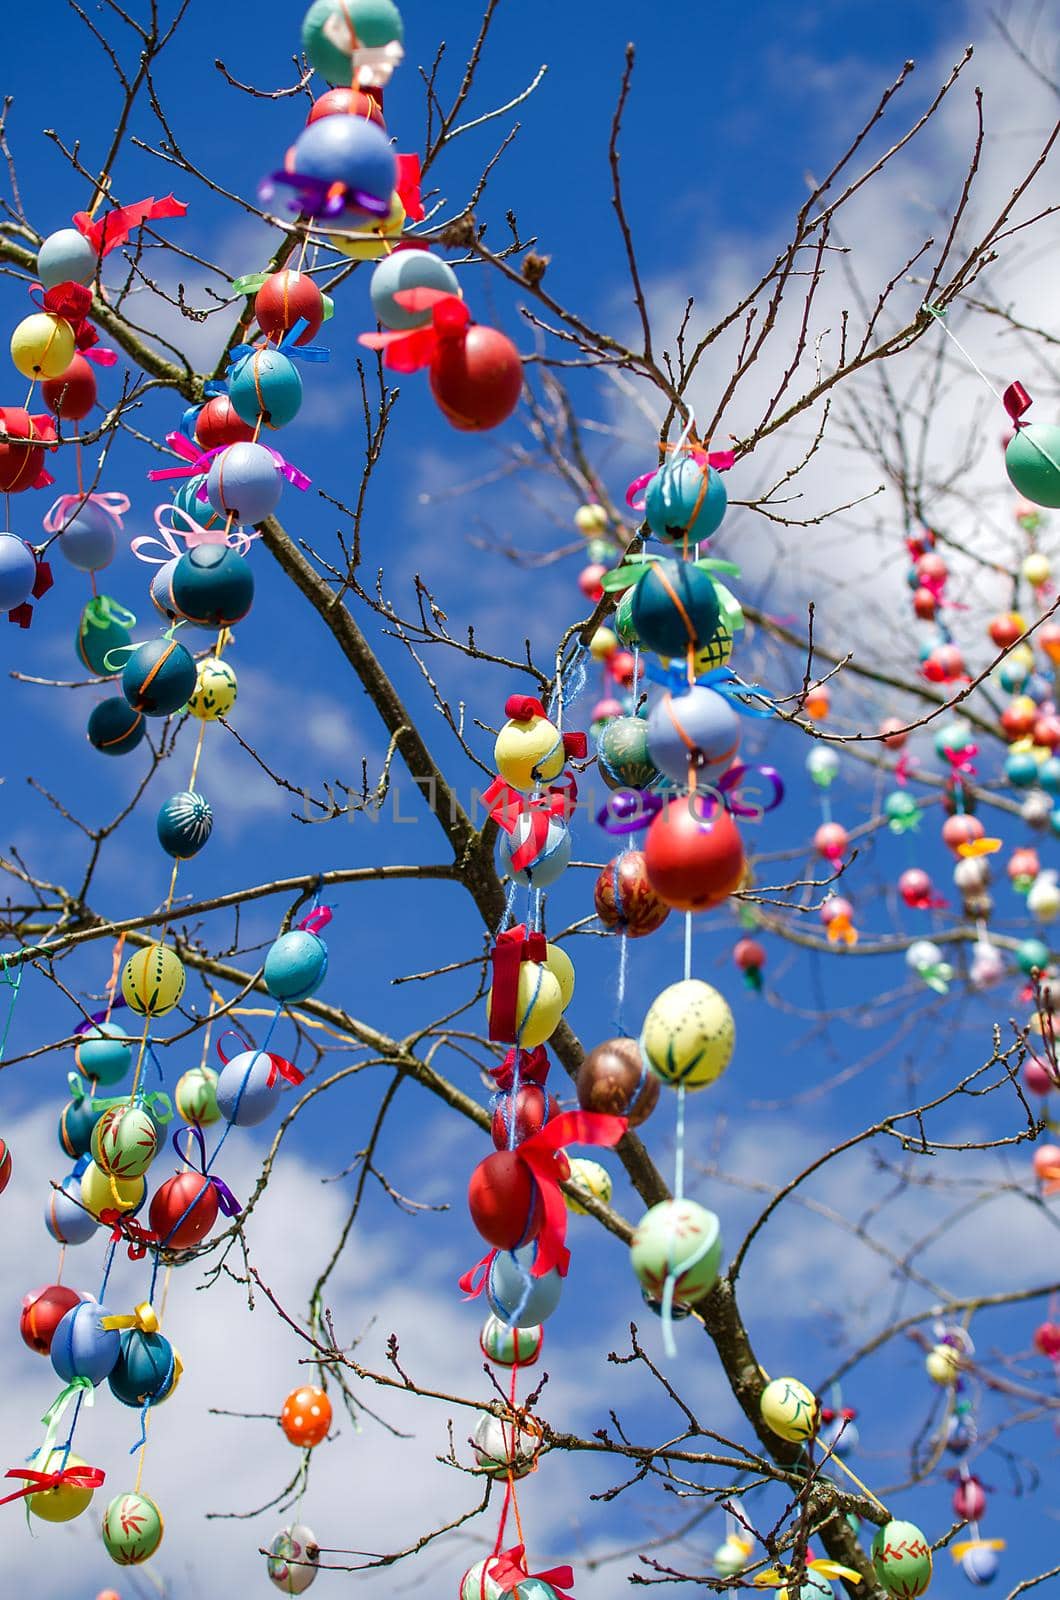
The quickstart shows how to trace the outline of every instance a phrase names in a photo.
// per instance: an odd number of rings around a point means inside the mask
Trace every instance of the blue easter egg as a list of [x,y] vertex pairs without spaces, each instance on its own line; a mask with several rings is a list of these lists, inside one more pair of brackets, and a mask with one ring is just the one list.
[[0,610],[5,611],[17,608],[31,596],[36,579],[36,563],[30,547],[22,540],[9,532],[0,532]]
[[645,517],[652,530],[659,538],[672,542],[681,542],[686,536],[693,544],[708,538],[720,527],[727,508],[727,494],[722,477],[716,470],[698,462],[689,454],[681,454],[663,463],[648,484],[645,497]]
[[647,725],[648,753],[658,769],[675,783],[687,783],[691,765],[701,772],[726,768],[737,754],[740,741],[740,717],[726,697],[710,687],[697,685],[678,695],[664,694],[651,710]]
[[[338,114],[321,118],[306,127],[295,142],[291,156],[294,173],[316,179],[327,185],[342,183],[351,191],[364,193],[388,208],[397,180],[396,158],[387,134],[375,122],[360,116]],[[347,202],[347,215],[367,215],[351,195]]]
[[37,274],[45,291],[66,283],[75,283],[86,286],[92,283],[99,261],[99,254],[95,247],[75,228],[65,228],[48,235],[41,244],[37,258]]
[[201,850],[209,839],[213,824],[212,810],[203,796],[193,791],[180,791],[164,802],[157,815],[156,825],[159,842],[166,853],[178,860],[189,860]]
[[65,1383],[76,1377],[88,1377],[96,1386],[107,1377],[117,1361],[121,1345],[120,1333],[116,1330],[101,1327],[102,1319],[109,1314],[106,1308],[95,1302],[85,1302],[68,1310],[58,1324],[52,1342],[50,1354],[54,1370]]
[[397,292],[419,288],[426,288],[453,295],[460,293],[457,277],[450,265],[430,251],[418,249],[399,249],[381,260],[375,268],[369,286],[373,309],[377,320],[387,329],[401,331],[428,325],[432,319],[432,310],[413,311],[399,304],[393,297]]
[[59,1116],[57,1130],[59,1143],[64,1152],[73,1159],[86,1154],[90,1148],[92,1132],[101,1112],[92,1108],[90,1100],[71,1100],[65,1105]]
[[92,746],[103,753],[118,755],[126,753],[134,749],[144,737],[145,725],[143,713],[134,709],[123,697],[112,697],[103,701],[93,709],[88,721],[87,734]]
[[514,1594],[518,1600],[556,1600],[556,1592],[550,1585],[539,1578],[533,1576],[518,1584]]
[[81,1195],[80,1175],[75,1173],[64,1179],[61,1189],[51,1189],[45,1206],[44,1217],[46,1229],[56,1242],[73,1246],[84,1243],[94,1235],[98,1225],[96,1219],[79,1203]]
[[1004,769],[1006,781],[1016,788],[1028,788],[1038,780],[1039,772],[1038,763],[1033,755],[1028,751],[1013,751],[1007,756]]
[[529,1327],[542,1323],[556,1310],[562,1293],[562,1280],[557,1269],[553,1268],[541,1278],[531,1278],[530,1272],[536,1253],[536,1245],[530,1244],[515,1252],[499,1251],[494,1257],[487,1276],[486,1297],[493,1315],[509,1326]]
[[128,1073],[132,1060],[132,1043],[120,1027],[112,1023],[93,1024],[80,1037],[74,1051],[76,1066],[85,1076],[107,1086],[117,1083]]
[[278,465],[270,451],[262,445],[246,442],[240,442],[230,446],[212,460],[207,482],[209,500],[215,511],[224,516],[233,515],[237,522],[249,525],[260,523],[275,510],[281,498],[283,482]]
[[282,1080],[274,1073],[268,1055],[260,1050],[248,1050],[231,1058],[219,1074],[216,1089],[217,1105],[223,1119],[238,1126],[254,1126],[266,1120],[275,1109],[281,1094]]
[[176,640],[161,638],[147,641],[136,647],[122,671],[122,689],[128,703],[134,710],[149,716],[167,716],[182,708],[194,690],[196,681],[196,666],[193,658],[186,648]]
[[177,560],[170,582],[170,591],[177,615],[199,625],[214,628],[233,625],[244,618],[250,610],[254,595],[254,577],[249,563],[232,548],[219,544],[204,544],[192,548]]
[[319,988],[325,977],[328,965],[328,948],[317,934],[305,929],[294,929],[280,936],[269,949],[264,966],[264,977],[267,989],[272,997],[285,1002],[296,1002],[306,999]]
[[541,849],[530,864],[517,871],[511,865],[513,851],[519,848],[528,837],[530,824],[526,817],[520,817],[512,834],[501,833],[500,851],[504,871],[510,874],[513,882],[538,888],[545,888],[556,882],[570,862],[572,850],[572,841],[569,827],[559,818],[553,817],[549,819],[547,832]]
[[113,670],[107,666],[106,658],[109,652],[131,644],[129,627],[134,620],[129,613],[106,596],[94,596],[85,604],[80,617],[76,642],[76,654],[81,664],[97,676],[114,676]]
[[228,388],[233,408],[241,419],[254,426],[261,417],[266,428],[280,428],[291,422],[301,407],[303,395],[302,379],[294,363],[284,354],[275,348],[266,347],[253,350],[234,366],[229,377]]
[[1004,661],[998,669],[997,675],[1000,686],[1009,694],[1014,694],[1020,690],[1026,682],[1029,674],[1024,664],[1019,662]]
[[312,66],[333,86],[346,87],[354,80],[352,50],[355,44],[374,50],[403,39],[403,25],[395,0],[314,0],[305,15],[302,25],[302,47]]
[[164,1399],[173,1386],[176,1370],[173,1350],[169,1340],[159,1333],[146,1333],[136,1328],[121,1332],[119,1355],[108,1377],[108,1385],[115,1398],[127,1406],[139,1407],[148,1402]]
[[59,553],[76,569],[83,572],[91,572],[103,569],[113,561],[117,546],[117,527],[114,517],[98,504],[89,500],[78,507],[74,507],[58,538]]
[[199,488],[208,481],[206,473],[192,476],[184,480],[174,492],[173,504],[199,525],[208,529],[220,526],[223,519],[217,508],[212,506],[209,499],[199,497]]
[[997,1551],[985,1545],[978,1545],[969,1550],[961,1557],[960,1564],[963,1573],[974,1586],[987,1586],[995,1579],[999,1568],[999,1557]]
[[697,649],[707,645],[717,632],[720,620],[720,607],[714,584],[707,573],[687,562],[667,559],[652,564],[635,587],[631,604],[632,624],[643,647],[664,656],[685,659],[690,645]]

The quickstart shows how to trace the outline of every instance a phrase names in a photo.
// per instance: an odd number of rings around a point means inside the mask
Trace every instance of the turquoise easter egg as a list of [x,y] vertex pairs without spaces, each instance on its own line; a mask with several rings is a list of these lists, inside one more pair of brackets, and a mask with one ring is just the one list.
[[119,1082],[129,1071],[132,1061],[132,1043],[121,1027],[113,1023],[99,1023],[91,1026],[81,1035],[74,1049],[75,1061],[80,1072],[99,1084],[108,1086]]
[[353,79],[352,52],[356,44],[373,50],[403,41],[403,24],[397,7],[392,0],[314,0],[303,18],[301,39],[302,47],[312,66],[333,86],[348,87]]
[[108,652],[129,645],[131,641],[130,629],[135,623],[135,617],[107,595],[99,595],[90,599],[83,608],[79,622],[75,648],[79,662],[96,676],[114,676],[114,669],[105,664]]
[[74,1160],[89,1152],[93,1130],[101,1113],[94,1108],[90,1099],[69,1101],[60,1113],[58,1124],[58,1137],[60,1145],[64,1152]]
[[122,688],[129,707],[148,716],[164,717],[172,714],[184,705],[195,689],[196,671],[194,659],[185,647],[176,640],[161,638],[146,641],[136,647],[122,671]]
[[1038,763],[1031,751],[1011,751],[1006,758],[1004,771],[1007,782],[1018,788],[1028,788],[1037,781],[1039,772]]
[[648,483],[645,498],[645,518],[656,536],[669,542],[681,543],[687,536],[690,543],[697,543],[710,537],[720,527],[727,508],[727,494],[722,477],[715,469],[683,452],[666,460]]
[[201,627],[214,629],[233,625],[243,619],[251,609],[254,593],[254,576],[249,563],[232,548],[221,544],[204,544],[193,547],[177,559],[169,581],[169,592],[174,610],[178,616]]
[[377,320],[387,329],[404,331],[430,324],[433,310],[413,311],[398,303],[394,297],[397,292],[421,288],[459,296],[459,284],[453,269],[439,256],[428,250],[416,249],[399,249],[382,259],[374,269],[369,285],[373,309]]
[[123,697],[112,697],[103,701],[94,708],[88,720],[87,735],[92,746],[99,751],[111,755],[119,755],[131,752],[142,740],[145,733],[145,721],[143,713],[133,707]]
[[1055,796],[1060,794],[1060,758],[1053,756],[1049,756],[1041,763],[1038,773],[1038,782],[1049,794]]
[[271,946],[264,963],[264,979],[269,993],[276,999],[288,1003],[298,1002],[307,998],[319,988],[327,972],[328,960],[328,948],[319,936],[306,929],[294,929],[280,936]]
[[598,767],[605,782],[610,789],[644,789],[653,785],[661,775],[649,752],[647,720],[638,716],[623,716],[610,719],[600,731],[597,740]]
[[690,646],[696,651],[713,638],[720,626],[720,606],[715,587],[709,575],[690,563],[669,559],[653,563],[634,588],[631,606],[632,624],[641,643],[645,648],[663,656],[685,658]]
[[302,380],[295,364],[283,352],[267,346],[254,349],[234,365],[228,381],[228,389],[233,408],[241,419],[251,425],[257,424],[260,418],[266,428],[278,429],[293,421],[301,406],[303,397]]
[[1060,507],[1060,426],[1054,424],[1032,423],[1017,429],[1005,451],[1005,465],[1009,479],[1020,494],[1037,505],[1052,508]]
[[184,480],[174,492],[173,504],[199,525],[207,529],[220,526],[223,518],[208,498],[200,498],[199,490],[207,481],[207,474],[201,473],[190,476]]
[[190,860],[204,847],[212,832],[213,818],[211,807],[202,795],[192,791],[181,791],[164,802],[157,815],[156,828],[159,842],[166,853],[178,860]]
[[132,1327],[121,1332],[119,1354],[108,1376],[108,1385],[115,1398],[126,1406],[139,1407],[148,1402],[158,1403],[168,1397],[174,1388],[178,1374],[175,1355],[170,1341],[160,1333],[149,1333]]

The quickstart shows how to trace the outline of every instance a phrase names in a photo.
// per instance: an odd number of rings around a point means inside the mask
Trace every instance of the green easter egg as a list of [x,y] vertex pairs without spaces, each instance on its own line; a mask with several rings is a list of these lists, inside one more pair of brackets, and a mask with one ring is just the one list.
[[709,1290],[717,1279],[722,1249],[719,1220],[715,1214],[689,1200],[672,1200],[659,1203],[647,1212],[636,1229],[631,1246],[631,1262],[639,1282],[653,1299],[662,1299],[668,1275],[674,1274],[674,1299],[685,1304],[693,1302]]
[[216,1095],[218,1075],[213,1069],[203,1066],[189,1069],[178,1080],[174,1095],[175,1104],[179,1115],[186,1122],[200,1126],[207,1126],[219,1120],[220,1116]]
[[148,1497],[137,1493],[115,1495],[103,1514],[101,1529],[104,1544],[110,1556],[117,1564],[125,1566],[137,1565],[149,1559],[159,1547],[164,1533],[164,1524],[161,1512],[155,1502]]
[[1020,494],[1037,505],[1053,508],[1060,507],[1060,425],[1033,423],[1018,429],[1006,449],[1005,464],[1010,481]]
[[929,1543],[920,1529],[906,1521],[892,1520],[876,1531],[871,1550],[874,1572],[879,1582],[895,1600],[917,1600],[929,1587],[932,1575],[932,1557]]

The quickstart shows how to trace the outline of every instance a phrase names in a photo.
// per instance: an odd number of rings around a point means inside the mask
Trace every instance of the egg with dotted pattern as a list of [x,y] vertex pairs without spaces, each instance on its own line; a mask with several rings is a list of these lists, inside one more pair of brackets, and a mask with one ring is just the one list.
[[122,993],[127,1005],[138,1015],[151,1017],[165,1015],[177,1006],[183,994],[185,985],[185,968],[174,950],[160,943],[153,943],[138,950],[126,961],[121,978]]
[[646,1016],[640,1040],[641,1051],[650,1070],[665,1083],[698,1089],[714,1082],[729,1065],[735,1045],[735,1026],[732,1013],[723,996],[710,985],[698,979],[686,979],[670,986],[656,998]]
[[326,1393],[321,1387],[308,1385],[299,1387],[288,1395],[283,1405],[280,1420],[282,1429],[289,1441],[300,1448],[311,1448],[322,1442],[327,1436],[332,1420],[332,1405]]

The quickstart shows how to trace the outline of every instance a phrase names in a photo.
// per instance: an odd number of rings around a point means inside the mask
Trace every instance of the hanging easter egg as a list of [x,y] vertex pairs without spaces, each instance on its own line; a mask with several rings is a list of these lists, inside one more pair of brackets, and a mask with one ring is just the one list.
[[594,902],[597,914],[604,926],[632,938],[645,937],[660,928],[670,914],[670,907],[656,892],[649,878],[645,856],[641,851],[627,850],[607,864],[599,874],[594,889]]
[[959,1558],[959,1564],[963,1574],[973,1586],[987,1586],[992,1583],[999,1569],[999,1557],[997,1551],[998,1541],[967,1541]]
[[98,1225],[96,1217],[81,1204],[81,1177],[70,1174],[59,1188],[50,1190],[44,1213],[45,1226],[51,1237],[61,1244],[74,1246],[84,1243],[95,1234]]
[[4,1191],[10,1181],[12,1170],[12,1161],[10,1149],[5,1140],[0,1139],[0,1194]]
[[740,833],[727,809],[715,808],[702,796],[681,797],[670,800],[652,821],[643,846],[648,877],[656,894],[672,908],[687,911],[705,910],[720,904],[743,883],[746,865]]
[[697,1090],[716,1081],[729,1065],[735,1045],[735,1025],[731,1010],[724,998],[715,988],[698,979],[687,979],[669,986],[656,998],[646,1016],[640,1039],[640,1048],[650,1070],[664,1082]]
[[929,1588],[932,1574],[932,1558],[930,1546],[919,1528],[909,1522],[892,1520],[876,1531],[871,1548],[873,1568],[877,1579],[886,1591],[898,1600],[915,1600]]
[[33,1461],[33,1470],[46,1474],[65,1473],[71,1474],[53,1487],[36,1491],[26,1497],[26,1505],[29,1512],[47,1522],[58,1523],[70,1521],[83,1513],[91,1502],[95,1489],[79,1480],[79,1473],[86,1473],[90,1470],[82,1458],[61,1446]]
[[731,1532],[715,1551],[712,1560],[712,1565],[716,1573],[722,1577],[735,1577],[746,1568],[753,1546],[752,1542],[745,1536]]
[[[267,338],[278,342],[301,321],[308,324],[295,341],[296,347],[310,344],[324,322],[325,309],[323,295],[311,275],[285,268],[266,277],[254,298],[254,313],[261,331]],[[311,115],[309,121],[318,120]]]
[[[357,72],[358,51],[370,52],[373,61],[381,57],[394,66],[401,60],[401,43],[404,37],[402,20],[394,0],[314,0],[303,18],[301,39],[302,47],[312,67],[333,85],[344,86],[354,82],[370,83],[377,81],[372,74],[362,76]],[[388,73],[378,80],[385,84]]]
[[1038,708],[1034,700],[1028,695],[1018,695],[1007,705],[1000,718],[1001,729],[1006,739],[1011,743],[1031,735],[1038,715]]
[[664,1201],[652,1207],[638,1224],[631,1243],[631,1259],[634,1271],[644,1291],[654,1299],[662,1299],[668,1278],[673,1276],[673,1297],[686,1304],[696,1301],[712,1287],[718,1276],[722,1246],[719,1220],[715,1214],[691,1201],[685,1199]]
[[12,533],[0,531],[0,611],[14,610],[30,598],[36,581],[36,562],[30,546]]
[[217,1104],[216,1094],[218,1075],[213,1069],[205,1066],[190,1068],[178,1080],[174,1093],[174,1102],[177,1112],[185,1122],[202,1127],[207,1126],[219,1120],[221,1114]]
[[954,1514],[957,1519],[972,1522],[979,1522],[986,1513],[987,1499],[982,1483],[972,1474],[958,1480],[952,1500]]
[[984,836],[985,830],[983,824],[979,818],[964,812],[954,814],[946,819],[942,828],[942,838],[945,845],[956,854],[960,852],[962,845],[971,844]]
[[1048,1321],[1038,1326],[1033,1336],[1034,1347],[1042,1355],[1055,1362],[1060,1360],[1060,1324],[1052,1321]]
[[1050,1064],[1034,1056],[1029,1056],[1022,1066],[1021,1075],[1024,1086],[1031,1093],[1045,1097],[1057,1086]]
[[158,1134],[155,1124],[145,1110],[135,1105],[118,1105],[107,1108],[99,1118],[93,1130],[91,1145],[93,1157],[100,1170],[123,1182],[141,1177],[154,1159],[158,1148]]
[[801,1443],[813,1437],[816,1433],[820,1418],[820,1407],[815,1395],[807,1386],[795,1378],[784,1377],[768,1382],[761,1395],[759,1403],[762,1420],[772,1432],[788,1442]]
[[[517,1041],[523,1049],[533,1049],[551,1036],[558,1024],[564,1008],[562,992],[559,981],[546,965],[523,960],[519,965],[515,1009],[515,1028]],[[492,986],[487,999],[487,1016],[492,1014]]]
[[616,634],[610,628],[600,627],[594,633],[589,643],[590,654],[593,660],[599,663],[607,663],[619,649],[619,642]]
[[429,325],[433,319],[430,307],[416,312],[400,304],[394,299],[395,293],[422,288],[459,296],[461,292],[458,280],[451,267],[442,258],[426,249],[400,249],[383,258],[373,271],[369,287],[373,310],[376,318],[385,328],[402,331]]
[[52,414],[69,422],[80,422],[88,416],[96,403],[97,395],[97,382],[92,365],[80,354],[75,354],[67,368],[56,377],[44,380],[41,385],[41,396],[45,405]]
[[282,1408],[280,1421],[283,1431],[290,1442],[300,1448],[313,1448],[326,1438],[332,1422],[332,1406],[327,1394],[322,1388],[310,1385],[297,1388],[288,1395]]
[[122,670],[122,690],[131,708],[148,716],[165,717],[179,710],[185,703],[195,687],[196,671],[194,659],[183,645],[172,639],[163,638],[147,641],[135,647]]
[[215,628],[234,625],[248,614],[254,597],[254,576],[249,563],[232,548],[219,544],[203,544],[191,548],[177,559],[171,578],[172,603],[177,615],[200,626]]
[[388,206],[397,182],[397,167],[395,154],[385,131],[372,121],[357,116],[335,115],[310,123],[298,137],[288,155],[288,170],[299,177],[317,181],[327,191],[335,185],[344,185],[342,220],[343,225],[355,225],[359,219],[376,220]]
[[576,1087],[579,1106],[587,1111],[627,1117],[630,1127],[640,1126],[655,1108],[661,1091],[659,1078],[649,1071],[637,1042],[630,1038],[616,1038],[598,1045],[584,1057],[578,1068]]
[[543,1345],[544,1331],[540,1326],[513,1328],[491,1314],[487,1318],[480,1336],[480,1347],[484,1355],[496,1364],[508,1367],[533,1365],[537,1360]]
[[77,350],[72,326],[63,317],[47,312],[38,312],[26,317],[16,326],[10,341],[11,360],[20,374],[31,381],[42,378],[57,378],[67,369]]
[[694,651],[707,643],[716,633],[720,619],[720,604],[714,584],[709,575],[690,563],[669,559],[652,563],[636,585],[631,604],[631,620],[642,646],[661,655],[686,659],[690,646]]
[[499,1251],[490,1264],[486,1282],[486,1296],[491,1312],[505,1325],[523,1329],[531,1328],[546,1321],[558,1305],[562,1292],[562,1278],[555,1267],[539,1277],[531,1277],[530,1272],[536,1253],[536,1245],[528,1245],[515,1252]]
[[395,190],[391,197],[390,209],[385,216],[376,216],[369,220],[366,215],[355,217],[350,213],[344,213],[342,221],[355,224],[356,232],[334,232],[327,235],[328,244],[338,252],[351,259],[360,261],[377,260],[390,254],[403,232],[407,214],[401,200],[399,193]]
[[562,1006],[565,1011],[573,996],[575,985],[575,969],[572,961],[564,948],[558,944],[546,943],[545,966],[558,983]]
[[80,1294],[66,1286],[53,1284],[34,1291],[23,1298],[19,1324],[20,1334],[24,1342],[30,1349],[43,1356],[49,1355],[53,1338],[60,1322],[66,1314],[81,1302]]
[[236,702],[237,694],[237,680],[234,671],[227,663],[216,657],[206,657],[198,662],[195,688],[187,703],[187,710],[199,720],[210,721],[227,716]]
[[218,1214],[217,1190],[209,1179],[197,1173],[189,1171],[180,1173],[165,1181],[155,1192],[149,1210],[150,1230],[158,1235],[161,1249],[182,1250],[191,1248],[205,1237],[213,1226]]
[[1048,946],[1040,939],[1031,937],[1021,940],[1015,951],[1016,962],[1021,971],[1028,975],[1036,971],[1045,972],[1050,965],[1050,952]]
[[1020,807],[1020,816],[1031,828],[1042,829],[1050,824],[1053,814],[1053,802],[1050,796],[1040,790],[1033,790],[1023,801]]
[[533,858],[523,868],[515,869],[512,865],[512,854],[520,849],[531,836],[532,820],[525,814],[519,817],[511,834],[502,831],[499,846],[503,869],[515,883],[540,889],[549,887],[559,879],[571,859],[572,845],[570,830],[562,818],[555,816],[549,818],[545,836]]
[[194,416],[194,438],[204,452],[239,442],[251,441],[254,437],[254,428],[252,424],[243,420],[234,407],[228,393],[210,396]]
[[144,713],[132,707],[124,697],[111,697],[99,703],[90,714],[87,727],[87,736],[93,747],[102,753],[117,755],[131,752],[142,740],[146,731]]
[[178,860],[189,860],[199,853],[209,839],[213,825],[212,809],[203,796],[192,791],[181,791],[165,801],[157,814],[156,829],[160,845],[166,853]]
[[7,442],[0,443],[0,491],[7,493],[22,492],[38,485],[38,480],[44,469],[44,450],[54,434],[49,424],[45,429],[42,419],[35,419],[23,407],[0,407],[0,428],[8,437]]
[[496,1556],[490,1556],[474,1564],[462,1577],[459,1589],[459,1600],[503,1600],[514,1592],[509,1589],[504,1589],[490,1576],[488,1570],[496,1560]]
[[73,507],[59,534],[57,547],[60,554],[74,569],[88,573],[98,571],[110,565],[114,558],[117,546],[117,524],[115,518],[105,507],[87,498],[84,503]]
[[814,847],[818,854],[831,862],[839,862],[849,843],[849,836],[846,829],[836,822],[821,824],[814,833]]
[[328,965],[328,947],[318,935],[308,929],[298,928],[289,931],[275,940],[268,951],[264,966],[264,980],[271,997],[286,1003],[296,1003],[304,1000],[317,991],[324,980]]
[[74,1050],[75,1063],[80,1072],[101,1085],[110,1086],[120,1081],[129,1071],[132,1061],[132,1042],[118,1024],[104,1022],[91,1025],[80,1035]]
[[44,238],[38,251],[36,265],[37,275],[44,289],[49,290],[64,284],[73,283],[87,286],[93,282],[99,262],[99,254],[95,246],[76,228],[68,227],[56,231]]
[[179,1378],[177,1359],[170,1341],[159,1332],[148,1332],[132,1327],[121,1332],[121,1346],[117,1360],[108,1377],[108,1385],[114,1398],[124,1405],[137,1408],[149,1403],[160,1403],[171,1394]]
[[82,609],[75,646],[78,659],[88,670],[98,676],[113,676],[115,670],[107,664],[108,653],[128,646],[131,642],[130,628],[136,623],[133,615],[108,596],[92,596]]
[[509,417],[517,407],[522,392],[523,376],[521,357],[513,342],[495,328],[472,323],[460,337],[439,337],[429,371],[430,390],[447,421],[460,431],[484,431],[497,426]]
[[297,1523],[281,1530],[270,1542],[266,1568],[271,1582],[282,1594],[295,1595],[305,1592],[316,1579],[320,1553],[315,1535],[304,1525]]
[[712,536],[720,526],[727,508],[727,493],[721,475],[704,460],[699,460],[691,453],[682,452],[667,459],[649,481],[645,495],[645,517],[653,532],[660,538],[675,544],[687,539],[690,543],[697,543]]
[[[175,507],[205,529],[221,528],[224,520],[224,515],[211,505],[209,498],[200,494],[201,490],[208,487],[209,480],[207,474],[194,474],[182,481],[173,494],[173,503]],[[221,458],[216,456],[215,461]]]
[[929,1352],[925,1359],[925,1370],[932,1381],[943,1387],[949,1387],[956,1383],[962,1368],[962,1358],[960,1350],[956,1346],[946,1343],[938,1343]]
[[473,1223],[484,1239],[498,1250],[516,1250],[536,1238],[544,1222],[544,1209],[541,1191],[528,1165],[514,1151],[500,1150],[484,1158],[472,1172],[468,1190],[468,1203]]
[[[610,1204],[613,1192],[613,1185],[610,1173],[598,1162],[585,1158],[571,1158],[569,1162],[570,1172],[570,1181],[595,1199],[606,1205]],[[569,1194],[565,1194],[564,1199],[567,1210],[574,1215],[587,1215],[585,1207]]]
[[117,1330],[103,1327],[103,1319],[110,1316],[105,1307],[94,1301],[84,1301],[68,1310],[55,1328],[50,1347],[50,1358],[56,1372],[65,1384],[77,1377],[86,1377],[97,1386],[109,1375],[120,1353],[120,1336]]
[[69,1101],[60,1113],[58,1127],[59,1144],[65,1153],[75,1160],[89,1151],[96,1122],[100,1114],[89,1098]]
[[301,407],[303,396],[302,380],[295,364],[282,351],[267,347],[253,349],[233,366],[229,379],[229,394],[236,413],[248,424],[256,425],[259,421],[266,428],[277,429],[288,425],[297,415]]
[[560,775],[566,762],[566,754],[560,732],[550,720],[532,707],[535,702],[527,702],[526,714],[510,718],[502,727],[495,742],[494,759],[498,772],[510,786],[525,793],[530,793],[540,784],[547,783]]
[[[558,1102],[538,1084],[529,1082],[520,1084],[517,1094],[513,1090],[497,1096],[491,1127],[491,1136],[497,1150],[506,1150],[523,1142],[537,1133],[560,1109]],[[514,1122],[514,1140],[512,1136]]]
[[1038,773],[1038,763],[1034,755],[1029,751],[1011,751],[1006,758],[1004,769],[1006,781],[1016,788],[1027,788],[1036,782]]
[[[838,753],[829,746],[817,744],[813,746],[806,759],[806,769],[812,781],[819,787],[826,789],[831,785],[839,769],[840,762]],[[900,795],[899,798],[912,800],[911,796]]]
[[216,1093],[218,1108],[223,1119],[243,1127],[256,1125],[266,1120],[274,1111],[281,1095],[282,1081],[266,1052],[250,1049],[233,1056],[224,1066],[218,1078]]
[[140,1176],[127,1179],[120,1179],[103,1171],[94,1160],[89,1162],[81,1176],[80,1191],[82,1203],[97,1221],[104,1210],[113,1209],[122,1212],[135,1212],[143,1201],[146,1187],[144,1178]]
[[510,1473],[516,1478],[521,1478],[534,1469],[540,1445],[540,1437],[510,1421],[496,1417],[490,1413],[481,1413],[472,1436],[472,1446],[477,1467],[488,1474],[503,1477]]
[[736,757],[740,741],[740,717],[726,697],[710,687],[696,685],[679,695],[673,695],[668,691],[657,701],[648,718],[648,747],[651,758],[662,773],[676,783],[687,785],[692,772],[706,773],[723,770]]
[[174,951],[160,943],[153,943],[136,951],[124,964],[121,981],[122,993],[127,1005],[138,1015],[152,1017],[165,1015],[176,1007],[184,991],[185,981],[184,966]]
[[162,1515],[156,1503],[148,1497],[138,1492],[117,1495],[110,1501],[103,1515],[101,1527],[102,1539],[107,1552],[118,1565],[127,1566],[138,1565],[147,1560],[156,1552],[163,1538],[164,1526]]
[[648,729],[646,720],[638,716],[621,716],[607,722],[597,737],[598,764],[601,776],[609,788],[641,790],[653,786],[659,777],[659,771],[648,750]]
[[277,507],[282,496],[283,480],[278,462],[266,446],[251,442],[232,445],[212,460],[207,480],[208,502],[218,515],[224,517],[231,515],[238,524],[255,525],[265,520]]
[[1032,423],[1018,428],[1006,448],[1005,464],[1008,477],[1019,493],[1036,505],[1051,508],[1060,507],[1060,427],[1054,424]]

